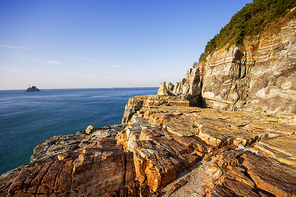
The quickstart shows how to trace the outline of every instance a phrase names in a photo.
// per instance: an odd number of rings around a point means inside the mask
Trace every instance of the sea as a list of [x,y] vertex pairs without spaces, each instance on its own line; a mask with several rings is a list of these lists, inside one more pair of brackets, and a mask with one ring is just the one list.
[[16,168],[24,164],[29,163],[31,155],[33,154],[33,148],[50,138],[56,135],[61,135],[74,134],[78,131],[85,130],[87,126],[92,125],[97,128],[121,123],[124,110],[129,98],[138,95],[153,95],[157,94],[157,87],[149,88],[131,88],[101,89],[43,89],[39,92],[25,92],[25,90],[0,90],[0,174],[12,169]]

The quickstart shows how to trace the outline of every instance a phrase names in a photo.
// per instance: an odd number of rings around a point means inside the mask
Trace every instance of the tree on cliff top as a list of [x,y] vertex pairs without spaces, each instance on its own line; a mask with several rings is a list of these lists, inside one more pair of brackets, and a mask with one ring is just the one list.
[[[227,42],[231,45],[242,45],[244,40],[245,36],[252,36],[257,35],[270,25],[277,22],[280,18],[285,16],[290,10],[296,6],[296,0],[254,0],[253,3],[246,4],[244,7],[233,16],[228,24],[220,30],[219,34],[215,35],[207,44],[205,48],[205,51],[200,58],[201,61],[209,54],[213,52],[217,48],[222,48]],[[296,12],[294,10],[290,17],[296,17]]]

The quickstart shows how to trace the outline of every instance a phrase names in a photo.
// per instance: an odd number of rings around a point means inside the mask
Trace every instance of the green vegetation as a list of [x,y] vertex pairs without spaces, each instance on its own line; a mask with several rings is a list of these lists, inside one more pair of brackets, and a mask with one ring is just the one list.
[[[275,24],[279,19],[287,14],[289,9],[291,9],[296,6],[296,0],[254,0],[253,3],[247,4],[231,18],[231,20],[226,26],[221,29],[219,34],[215,35],[207,44],[205,48],[205,53],[201,54],[200,61],[204,60],[206,56],[212,52],[217,48],[221,48],[228,43],[231,45],[243,45],[243,41],[246,35],[253,36],[258,34],[264,30],[265,28]],[[294,11],[291,17],[296,17],[296,15]]]

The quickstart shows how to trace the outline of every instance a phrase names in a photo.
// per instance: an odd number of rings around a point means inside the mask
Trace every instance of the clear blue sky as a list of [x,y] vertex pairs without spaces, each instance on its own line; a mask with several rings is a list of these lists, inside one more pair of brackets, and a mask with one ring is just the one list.
[[185,77],[186,72],[199,57],[204,50],[206,43],[228,23],[233,15],[252,0],[116,0],[0,0],[0,89],[25,89],[30,85],[36,85],[41,89],[64,88],[105,88],[110,86],[123,87],[156,87],[164,81],[175,83]]

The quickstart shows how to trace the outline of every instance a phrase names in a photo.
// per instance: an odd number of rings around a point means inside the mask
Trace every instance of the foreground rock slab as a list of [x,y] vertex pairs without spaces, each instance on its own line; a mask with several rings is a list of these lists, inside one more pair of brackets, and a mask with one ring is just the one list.
[[[148,107],[143,106],[132,118],[125,130],[119,133],[118,138],[118,144],[122,144],[126,151],[134,152],[135,166],[138,181],[139,179],[141,183],[147,183],[152,190],[156,191],[177,178],[177,174],[190,167],[203,158],[205,159],[219,151],[228,151],[222,147],[237,147],[252,146],[263,140],[267,140],[271,141],[283,137],[290,138],[289,142],[291,146],[296,145],[294,138],[296,129],[295,125],[286,124],[292,118],[287,116],[284,118],[270,117],[263,113],[237,112],[232,112],[213,109],[204,109],[192,107],[164,106],[152,106]],[[240,164],[237,158],[229,161],[230,163],[220,161],[222,167]],[[180,159],[189,155],[194,155],[199,157],[196,159],[191,156],[184,160]],[[291,148],[284,145],[281,145],[285,148]],[[257,151],[253,148],[252,151]]]
[[116,189],[125,187],[124,183],[128,183],[134,180],[133,173],[133,168],[129,168],[129,173],[126,173],[126,166],[132,167],[134,165],[130,165],[131,159],[129,154],[123,152],[120,146],[116,146],[116,141],[112,140],[101,140],[87,146],[80,151],[74,151],[70,153],[65,153],[61,155],[50,157],[45,163],[38,166],[33,166],[23,170],[16,177],[8,189],[7,193],[12,196],[40,195],[59,196],[86,196],[90,195],[95,196],[99,196],[108,192],[110,188]]
[[[192,196],[192,197],[209,196],[258,196],[256,197],[265,196],[294,196],[296,195],[295,191],[296,181],[295,169],[285,166],[266,158],[248,151],[225,149],[223,147],[224,151],[221,151],[213,161],[209,162],[202,161],[197,163],[196,165],[186,171],[180,178],[181,181],[185,177],[190,176],[190,181],[185,185],[169,196],[173,197]],[[175,184],[173,183],[162,190],[168,194],[169,194],[169,189]],[[278,175],[282,173],[282,177]],[[176,183],[180,182],[176,179]]]

